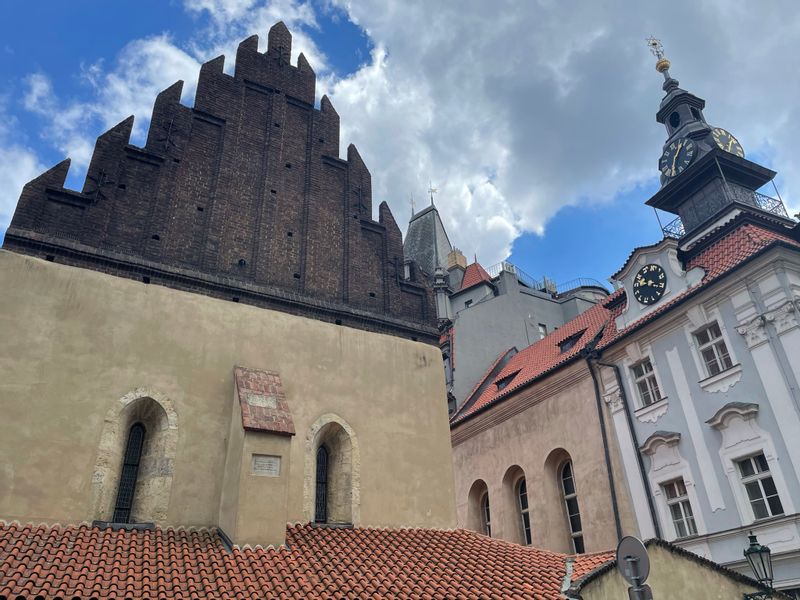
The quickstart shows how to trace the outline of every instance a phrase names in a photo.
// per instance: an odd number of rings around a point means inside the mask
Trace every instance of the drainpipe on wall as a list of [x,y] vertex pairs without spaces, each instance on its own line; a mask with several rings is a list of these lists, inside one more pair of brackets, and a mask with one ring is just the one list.
[[[596,360],[596,365],[613,369],[621,397],[622,404],[625,414],[628,427],[633,440],[638,467],[647,498],[649,511],[655,532],[657,538],[662,538],[659,521],[656,515],[655,507],[653,501],[653,497],[641,454],[640,447],[629,406],[626,392],[623,383],[619,367],[614,364],[603,363]],[[599,358],[600,354],[596,354],[596,358]]]
[[612,466],[601,396],[598,380],[591,363],[591,355],[595,353],[594,349],[586,347],[588,351],[585,356],[587,367],[592,378],[595,392],[598,417],[600,424],[600,428],[610,491],[611,495],[611,500],[617,538],[618,541],[622,539],[622,531]]

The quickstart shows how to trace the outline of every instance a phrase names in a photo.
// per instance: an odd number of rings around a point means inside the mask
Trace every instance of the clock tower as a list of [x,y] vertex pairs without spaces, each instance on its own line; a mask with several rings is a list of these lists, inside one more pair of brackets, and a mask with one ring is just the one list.
[[676,215],[676,219],[663,228],[666,236],[679,239],[681,249],[686,250],[708,232],[742,212],[753,213],[789,227],[793,226],[780,199],[770,197],[756,191],[775,177],[775,172],[747,159],[743,148],[736,138],[726,130],[708,123],[704,115],[705,100],[679,87],[679,82],[669,74],[670,62],[665,56],[660,42],[652,37],[647,43],[657,59],[656,70],[664,76],[663,89],[665,93],[655,119],[665,126],[668,135],[658,165],[661,175],[661,189],[646,203],[655,208]]

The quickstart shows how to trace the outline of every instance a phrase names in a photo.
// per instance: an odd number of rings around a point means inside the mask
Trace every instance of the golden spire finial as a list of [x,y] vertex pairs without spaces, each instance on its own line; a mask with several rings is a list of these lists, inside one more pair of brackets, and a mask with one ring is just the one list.
[[671,64],[669,60],[665,56],[663,46],[660,40],[652,36],[646,40],[652,54],[657,57],[656,70],[660,73],[665,73],[670,68]]

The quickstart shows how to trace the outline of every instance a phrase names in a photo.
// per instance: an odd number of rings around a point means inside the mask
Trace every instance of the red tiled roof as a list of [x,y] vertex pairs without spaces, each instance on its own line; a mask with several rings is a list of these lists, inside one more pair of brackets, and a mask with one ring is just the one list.
[[482,283],[491,283],[491,278],[482,266],[478,262],[474,262],[466,267],[462,280],[461,285],[458,291],[463,291]]
[[616,560],[615,552],[606,551],[597,553],[577,555],[574,558],[573,569],[571,579],[575,580],[580,578],[600,567],[609,564],[609,560]]
[[[515,391],[577,357],[581,350],[602,331],[596,348],[603,349],[634,330],[658,317],[679,302],[703,289],[749,258],[777,243],[785,243],[800,249],[800,243],[787,236],[751,223],[742,223],[691,258],[685,266],[686,271],[699,266],[706,272],[700,284],[675,296],[657,309],[621,330],[616,329],[615,319],[625,307],[625,292],[623,288],[613,293],[601,304],[596,305],[552,333],[516,354],[494,379],[494,383],[486,387],[480,397],[472,403],[467,402],[451,419],[451,424],[455,425],[468,417],[510,395]],[[561,353],[559,343],[583,330],[583,334],[570,351]],[[506,387],[500,391],[495,383],[515,372],[519,372]],[[492,373],[490,368],[475,389]]]
[[[565,575],[566,555],[499,541],[465,530],[344,528],[340,529],[295,525],[287,527],[287,546],[225,549],[215,530],[185,530],[115,531],[84,526],[37,526],[0,523],[0,596],[10,597],[151,598],[351,598],[355,597],[440,598],[517,598],[558,599]],[[614,558],[613,552],[576,557],[572,580]]]
[[[500,391],[495,383],[486,386],[480,396],[471,404],[467,403],[451,420],[454,424],[502,398],[507,396],[526,384],[576,357],[589,341],[596,337],[608,319],[609,311],[602,305],[596,305],[537,342],[514,355],[495,377],[495,382],[505,379],[516,372],[516,376]],[[581,334],[573,347],[565,352],[561,351],[560,344],[577,334]]]

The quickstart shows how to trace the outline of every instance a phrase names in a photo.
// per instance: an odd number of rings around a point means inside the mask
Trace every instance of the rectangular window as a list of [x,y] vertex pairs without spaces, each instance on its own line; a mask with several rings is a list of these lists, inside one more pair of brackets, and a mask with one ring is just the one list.
[[738,469],[752,509],[755,519],[762,519],[784,514],[783,508],[766,459],[763,452],[748,458],[736,461]]
[[705,366],[706,372],[708,376],[713,376],[725,370],[732,368],[733,364],[719,326],[716,321],[708,326],[694,333],[698,346],[698,350]]
[[546,324],[539,323],[538,326],[538,330],[540,339],[546,337],[547,333],[548,333]]
[[683,478],[680,478],[673,481],[666,483],[661,486],[665,496],[677,537],[682,538],[697,534],[697,529],[691,506]]
[[648,406],[663,399],[654,373],[651,361],[647,359],[631,367],[641,407]]

